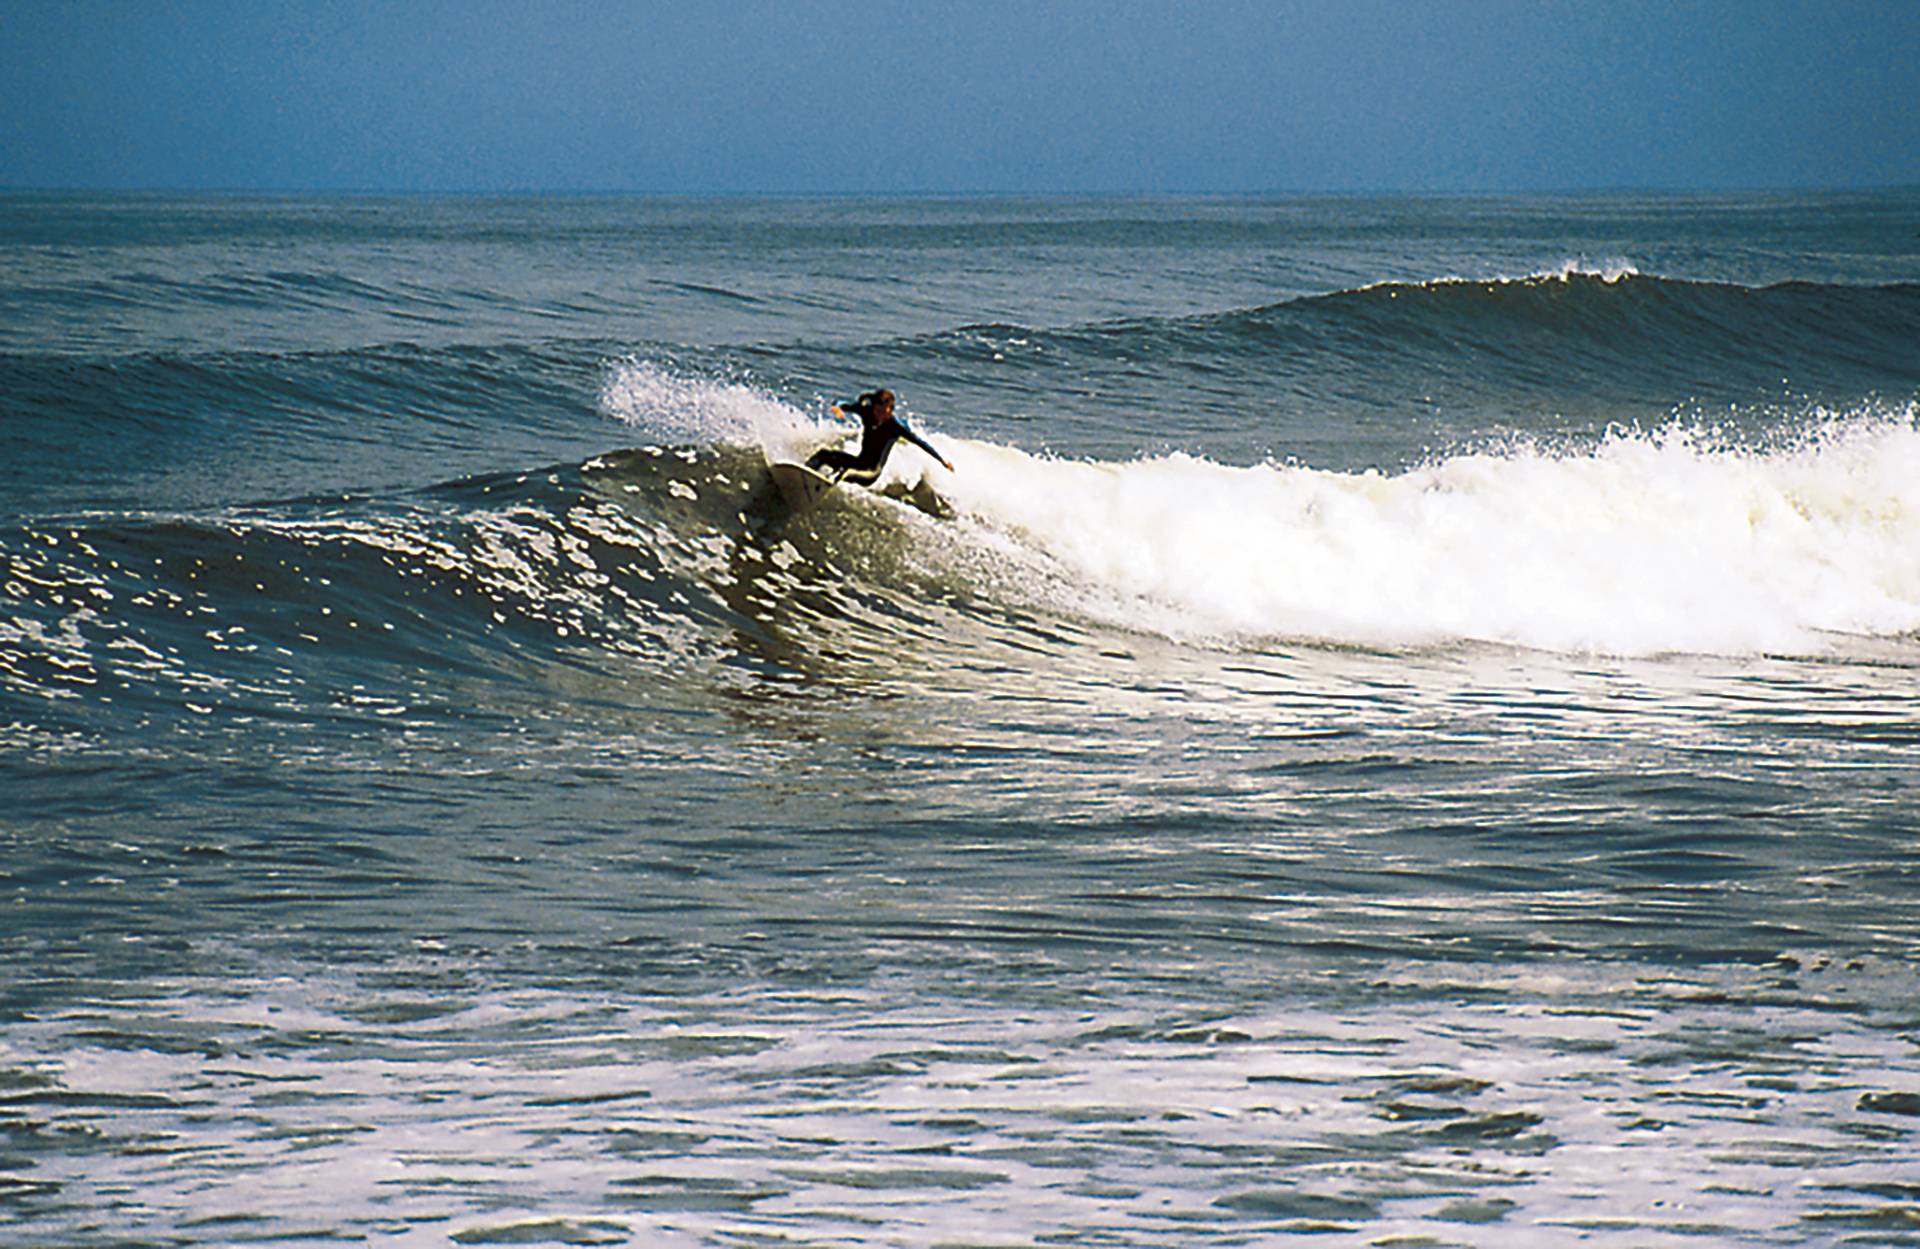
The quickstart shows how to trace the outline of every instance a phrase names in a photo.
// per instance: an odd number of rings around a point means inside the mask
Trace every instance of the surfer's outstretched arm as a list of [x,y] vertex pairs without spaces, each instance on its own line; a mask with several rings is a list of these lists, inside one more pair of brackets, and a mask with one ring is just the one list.
[[928,443],[902,423],[900,427],[902,436],[916,445],[940,463],[950,472],[956,471],[951,463]]

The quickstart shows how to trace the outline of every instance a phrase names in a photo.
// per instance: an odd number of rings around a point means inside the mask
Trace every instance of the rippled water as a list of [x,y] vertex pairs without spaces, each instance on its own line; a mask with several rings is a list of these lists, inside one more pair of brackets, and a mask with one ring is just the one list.
[[[1920,199],[1889,196],[1691,200],[747,202],[0,198],[0,904],[0,1239],[9,1243],[1260,1244],[1902,1244],[1920,1240],[1920,817]],[[951,476],[903,446],[879,488],[789,515],[764,468],[838,436],[825,402],[885,382],[958,468]]]

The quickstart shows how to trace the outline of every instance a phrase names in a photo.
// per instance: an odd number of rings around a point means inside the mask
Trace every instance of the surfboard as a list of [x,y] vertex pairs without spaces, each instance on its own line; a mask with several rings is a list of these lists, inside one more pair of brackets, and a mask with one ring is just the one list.
[[783,462],[770,465],[770,472],[785,501],[793,511],[804,511],[814,506],[836,483],[832,480],[800,464]]

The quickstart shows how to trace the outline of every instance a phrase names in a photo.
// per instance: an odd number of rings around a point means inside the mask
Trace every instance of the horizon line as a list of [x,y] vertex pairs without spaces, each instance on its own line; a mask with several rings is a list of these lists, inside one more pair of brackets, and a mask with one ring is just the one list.
[[1759,184],[1732,186],[1687,186],[1664,184],[1601,184],[1546,187],[1412,188],[1120,189],[898,189],[876,190],[570,188],[566,187],[454,188],[138,185],[115,186],[0,184],[0,195],[192,196],[285,198],[335,196],[345,198],[586,198],[806,200],[829,201],[892,200],[1193,199],[1197,200],[1542,197],[1638,195],[1688,197],[1762,195],[1833,195],[1920,192],[1920,181],[1868,184]]

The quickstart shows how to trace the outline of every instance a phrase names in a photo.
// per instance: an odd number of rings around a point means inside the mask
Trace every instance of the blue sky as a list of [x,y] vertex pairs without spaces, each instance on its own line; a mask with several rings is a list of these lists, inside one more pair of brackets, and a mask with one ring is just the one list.
[[0,186],[170,189],[735,192],[1463,191],[1613,188],[1841,188],[1920,184],[1920,3],[1487,0],[972,2],[491,0],[321,3],[0,0]]

